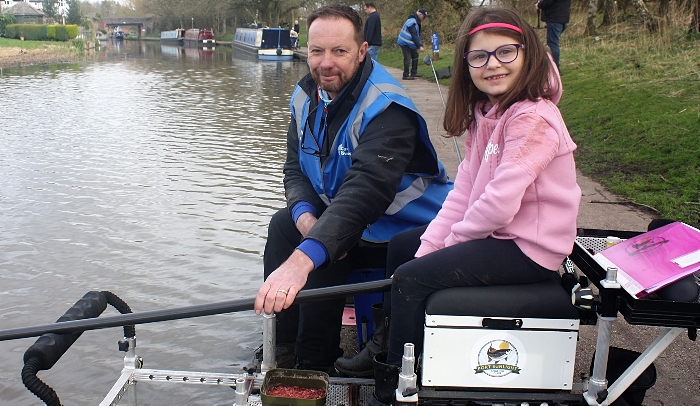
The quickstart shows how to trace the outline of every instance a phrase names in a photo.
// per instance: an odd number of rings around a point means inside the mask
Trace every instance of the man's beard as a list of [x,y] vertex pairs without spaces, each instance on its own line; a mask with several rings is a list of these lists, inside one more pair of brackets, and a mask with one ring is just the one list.
[[[317,84],[318,84],[320,88],[327,92],[334,93],[339,93],[344,87],[352,78],[352,76],[348,77],[343,77],[341,72],[334,70],[322,70],[319,68],[317,68],[311,72],[312,77]],[[321,76],[330,76],[334,74],[337,79],[333,84],[327,83],[322,83]],[[359,61],[356,61],[353,71],[353,76],[357,70],[360,64]],[[338,72],[341,75],[337,75]]]

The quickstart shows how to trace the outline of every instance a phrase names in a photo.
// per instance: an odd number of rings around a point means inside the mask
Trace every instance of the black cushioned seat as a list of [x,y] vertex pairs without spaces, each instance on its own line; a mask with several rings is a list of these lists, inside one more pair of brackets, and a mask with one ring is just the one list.
[[444,289],[434,293],[428,297],[426,304],[426,314],[432,315],[476,316],[489,317],[533,318],[556,319],[578,319],[578,312],[571,302],[571,297],[560,284],[560,278],[558,274],[553,273],[553,277],[549,280],[542,282],[529,284],[468,287],[459,287]]

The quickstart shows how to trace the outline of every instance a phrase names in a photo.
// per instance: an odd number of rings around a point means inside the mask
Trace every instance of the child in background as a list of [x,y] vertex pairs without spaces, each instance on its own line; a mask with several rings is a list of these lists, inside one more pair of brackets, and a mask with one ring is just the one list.
[[391,296],[388,354],[380,353],[375,359],[375,401],[389,405],[393,400],[404,343],[415,343],[416,358],[422,350],[426,298],[433,292],[450,287],[533,283],[550,279],[571,251],[576,234],[576,222],[581,195],[577,182],[573,152],[576,147],[556,106],[563,90],[557,70],[531,26],[516,13],[502,8],[476,8],[469,14],[458,32],[454,64],[455,69],[446,107],[444,126],[449,136],[458,136],[466,132],[465,157],[459,166],[454,189],[448,196],[437,216],[429,225],[398,234],[390,241],[386,273],[393,273]]

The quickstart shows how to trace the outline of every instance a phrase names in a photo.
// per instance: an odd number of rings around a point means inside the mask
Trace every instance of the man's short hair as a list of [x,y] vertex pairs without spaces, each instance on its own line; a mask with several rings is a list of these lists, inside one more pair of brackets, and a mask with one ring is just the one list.
[[354,9],[348,6],[339,4],[333,4],[325,6],[316,9],[307,16],[307,30],[317,18],[326,18],[345,19],[351,22],[354,28],[356,42],[360,45],[364,42],[363,25],[362,19]]
[[364,5],[366,7],[376,8],[375,4],[372,2],[365,2]]

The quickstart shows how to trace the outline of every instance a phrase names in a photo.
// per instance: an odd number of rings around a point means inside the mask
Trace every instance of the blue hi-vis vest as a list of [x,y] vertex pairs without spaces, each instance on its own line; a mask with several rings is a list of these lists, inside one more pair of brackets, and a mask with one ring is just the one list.
[[417,22],[415,18],[408,18],[406,22],[404,23],[397,39],[397,43],[401,46],[408,46],[417,50],[418,46],[414,42],[411,34],[408,27],[415,26],[419,36],[418,26]]
[[353,109],[342,125],[337,134],[328,156],[322,165],[319,157],[302,152],[301,135],[303,130],[307,131],[306,137],[313,137],[307,123],[310,102],[310,98],[301,87],[297,86],[293,94],[290,104],[292,115],[296,121],[299,138],[299,159],[302,172],[307,176],[321,199],[329,205],[339,190],[347,171],[352,165],[352,153],[359,143],[360,138],[367,125],[393,102],[409,109],[417,114],[420,127],[420,139],[426,146],[437,163],[439,173],[431,174],[404,174],[396,196],[381,218],[365,229],[362,238],[374,242],[386,242],[396,233],[429,223],[436,215],[453,186],[430,141],[425,121],[402,87],[396,81],[382,66],[374,62],[374,67]]

